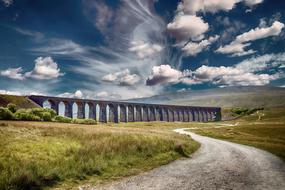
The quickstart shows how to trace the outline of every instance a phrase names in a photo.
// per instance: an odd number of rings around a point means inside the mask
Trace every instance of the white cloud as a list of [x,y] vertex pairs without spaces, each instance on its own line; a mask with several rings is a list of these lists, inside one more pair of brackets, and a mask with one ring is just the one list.
[[45,79],[50,79],[57,78],[60,76],[65,75],[62,73],[60,73],[60,69],[59,69],[57,64],[51,57],[47,57],[43,58],[44,57],[38,57],[35,61],[35,66],[33,70],[29,72],[25,73],[26,78],[27,77],[44,80]]
[[209,27],[208,23],[204,22],[204,21],[201,17],[193,15],[183,15],[177,14],[179,15],[176,15],[173,21],[167,25],[167,29],[170,34],[175,37],[178,42],[184,41],[186,42],[191,39],[191,40],[195,41],[200,40],[204,38],[204,34],[207,30],[208,32]]
[[[206,66],[204,65],[193,71],[185,70],[183,72],[172,68],[168,65],[164,65],[153,67],[152,73],[147,80],[147,85],[169,84],[182,83],[192,85],[206,83],[210,83],[221,86],[237,86],[262,85],[266,85],[275,80],[285,77],[284,73],[280,67],[280,66],[284,65],[285,59],[285,53],[278,54],[267,54],[260,56],[247,59],[233,66],[218,66],[220,67]],[[272,70],[275,72],[268,73],[267,74],[268,70]]]
[[13,0],[2,0],[2,1],[6,7],[8,7],[12,5],[13,4]]
[[[228,54],[232,54],[232,56],[239,56],[248,55],[256,52],[253,50],[245,50],[245,46],[246,47],[251,45],[251,43],[246,43],[248,42],[273,36],[278,36],[281,32],[284,27],[284,24],[278,21],[276,21],[269,27],[258,27],[242,34],[237,36],[235,40],[229,44],[224,46],[219,47],[216,51],[217,53]],[[264,24],[265,23],[261,24],[264,25]]]
[[83,95],[83,93],[79,90],[77,90],[73,93],[66,92],[58,95],[56,96],[60,97],[73,98],[84,98]]
[[21,67],[17,68],[10,68],[6,70],[0,72],[0,75],[3,76],[13,79],[22,80],[26,79],[25,78],[22,73],[22,71],[23,71]]
[[132,45],[129,49],[130,52],[134,52],[138,58],[142,59],[146,58],[150,58],[154,56],[160,52],[164,48],[161,45],[157,44],[152,44],[140,41],[136,42],[137,41],[134,41],[130,44]]
[[191,56],[195,56],[199,53],[208,48],[209,46],[210,45],[216,41],[219,37],[217,34],[216,36],[212,37],[211,37],[208,39],[203,40],[200,42],[199,43],[191,42],[188,43],[182,48],[181,49],[186,55]]
[[239,35],[236,37],[236,41],[240,43],[252,41],[260,39],[265,38],[272,36],[276,36],[280,34],[282,29],[284,28],[284,24],[278,21],[276,21],[271,25],[273,26],[267,27],[261,27],[263,28],[258,27],[254,29],[252,29],[248,32],[242,33],[244,34]]
[[170,83],[174,83],[174,84],[179,82],[181,77],[183,76],[183,73],[181,71],[171,68],[171,66],[169,65],[161,65],[159,66],[155,66],[152,68],[152,72],[150,76],[147,78],[146,83],[146,84],[150,86],[160,84]]
[[198,12],[205,12],[216,13],[220,11],[229,11],[233,9],[237,3],[242,2],[244,2],[244,4],[250,7],[259,4],[263,2],[263,0],[182,0],[182,1],[178,6],[178,11],[180,11],[189,14],[195,14]]
[[141,77],[139,75],[135,74],[131,74],[129,70],[130,69],[125,69],[125,70],[118,72],[108,74],[102,77],[102,79],[103,81],[115,83],[122,86],[132,86],[138,83],[141,79]]
[[214,84],[222,85],[235,86],[239,86],[260,85],[264,85],[269,84],[270,80],[275,80],[279,78],[279,74],[275,74],[271,75],[267,74],[255,74],[236,67],[227,67],[223,66],[217,67],[211,67],[203,65],[194,72],[193,71],[194,79],[197,81],[207,82],[211,82]]

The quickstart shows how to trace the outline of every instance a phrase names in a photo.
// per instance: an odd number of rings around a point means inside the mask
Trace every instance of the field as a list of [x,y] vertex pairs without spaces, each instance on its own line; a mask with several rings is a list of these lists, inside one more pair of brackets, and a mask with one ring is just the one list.
[[165,164],[182,157],[187,157],[199,147],[199,144],[193,141],[190,137],[186,137],[175,134],[171,131],[173,124],[153,123],[108,124],[89,125],[67,124],[63,124],[47,122],[0,121],[0,189],[26,189],[63,188],[78,187],[78,185],[84,183],[96,184],[135,174]]
[[176,128],[188,128],[195,133],[216,138],[252,146],[269,151],[285,160],[285,108],[269,108],[231,121],[203,123],[194,122],[190,123],[145,122],[137,123],[131,123],[86,125],[48,122],[6,121],[0,121],[0,189],[29,189],[62,188],[66,189],[75,188],[82,184],[97,184],[139,173],[170,162],[179,158],[187,157],[199,148],[199,144],[190,138],[175,134],[172,130]]
[[211,137],[225,140],[242,144],[253,146],[261,149],[266,150],[280,157],[285,161],[285,108],[272,108],[263,110],[249,116],[246,116],[232,121],[220,122],[216,124],[212,123],[200,125],[193,125],[193,128],[189,131],[192,131],[198,134]]

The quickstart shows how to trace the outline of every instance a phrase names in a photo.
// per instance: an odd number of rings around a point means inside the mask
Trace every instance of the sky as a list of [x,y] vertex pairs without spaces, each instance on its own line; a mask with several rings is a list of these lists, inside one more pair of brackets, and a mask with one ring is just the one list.
[[230,86],[262,86],[267,85],[285,87],[285,0],[129,0],[67,0],[63,1],[53,0],[0,0],[0,93],[22,95],[34,94],[95,99],[125,99],[145,97],[177,91],[219,88]]

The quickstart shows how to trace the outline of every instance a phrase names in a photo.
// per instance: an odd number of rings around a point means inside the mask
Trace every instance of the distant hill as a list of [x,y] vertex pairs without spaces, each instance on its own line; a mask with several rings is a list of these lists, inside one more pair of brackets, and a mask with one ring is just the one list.
[[38,105],[26,97],[24,96],[20,96],[8,95],[0,94],[0,106],[5,107],[10,103],[14,103],[19,108],[32,108],[39,107]]
[[146,98],[135,99],[129,100],[134,102],[149,103],[177,104],[180,105],[205,106],[233,107],[285,107],[285,88],[274,87],[266,86],[248,86],[246,87],[231,87],[219,88],[203,90],[186,90],[186,91],[170,93],[158,95]]

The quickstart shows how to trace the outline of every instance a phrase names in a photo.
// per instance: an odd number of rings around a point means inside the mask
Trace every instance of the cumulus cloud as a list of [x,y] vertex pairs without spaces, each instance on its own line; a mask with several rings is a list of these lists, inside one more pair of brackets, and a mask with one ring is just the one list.
[[125,69],[125,70],[118,72],[108,74],[104,76],[103,75],[102,81],[115,83],[120,85],[123,86],[132,86],[138,83],[141,79],[141,77],[139,75],[135,74],[131,74],[129,70],[130,69]]
[[170,34],[175,37],[178,42],[183,41],[193,40],[195,41],[200,40],[204,38],[204,34],[207,30],[208,32],[209,27],[208,23],[204,22],[205,21],[201,17],[194,15],[178,15],[180,14],[176,15],[173,21],[167,25],[167,29]]
[[83,92],[82,94],[81,90],[77,90],[73,93],[66,92],[58,95],[56,95],[60,97],[71,98],[83,98]]
[[180,11],[189,14],[195,14],[198,12],[204,12],[216,13],[220,11],[229,11],[233,9],[237,3],[242,2],[247,6],[251,7],[255,5],[259,4],[263,2],[263,0],[182,0],[182,1],[178,6],[178,11]]
[[223,66],[217,67],[211,67],[203,65],[194,72],[193,73],[194,81],[209,82],[213,82],[211,83],[221,85],[235,86],[239,86],[260,85],[264,85],[269,84],[270,80],[275,80],[279,78],[279,73],[271,75],[269,74],[257,74],[249,72],[246,71],[240,68],[234,67],[227,67]]
[[[171,84],[182,83],[190,85],[200,84],[205,83],[210,83],[221,86],[238,86],[261,85],[266,85],[275,80],[285,77],[284,73],[281,68],[284,66],[285,58],[285,53],[278,54],[267,54],[260,56],[247,59],[233,66],[220,66],[216,67],[203,65],[197,69],[193,71],[188,70],[180,71],[172,68],[168,65],[164,65],[153,67],[151,76],[147,80],[147,85],[154,85],[170,83]],[[275,71],[271,73],[267,73],[268,70],[272,70]]]
[[35,61],[35,66],[33,70],[29,72],[25,73],[26,78],[27,77],[44,80],[46,79],[50,79],[57,78],[60,76],[65,75],[59,71],[61,70],[59,69],[57,64],[51,57],[47,57],[43,58],[44,57],[38,57]]
[[276,21],[269,27],[258,27],[242,34],[237,36],[236,39],[229,44],[224,46],[219,47],[216,51],[217,53],[228,54],[232,54],[232,56],[241,56],[250,54],[255,53],[255,51],[250,49],[251,50],[245,50],[245,46],[246,47],[251,45],[251,43],[246,43],[248,42],[273,36],[278,36],[281,32],[284,27],[284,24],[278,21]]
[[0,72],[0,75],[3,76],[13,79],[20,80],[24,80],[25,78],[22,73],[22,71],[23,71],[21,67],[17,68],[10,68],[6,70]]
[[169,65],[161,65],[159,66],[155,66],[152,68],[152,72],[150,76],[147,78],[146,83],[147,85],[151,86],[159,84],[174,83],[172,84],[179,83],[181,78],[183,77],[183,73],[181,71],[171,68],[171,66]]
[[212,37],[211,37],[208,39],[202,40],[202,41],[197,43],[193,42],[190,42],[188,43],[182,48],[181,49],[186,55],[191,56],[195,56],[199,53],[208,48],[209,46],[210,45],[216,41],[219,37],[217,34],[216,36]]
[[130,52],[134,52],[138,58],[142,59],[147,58],[153,57],[154,56],[160,52],[162,51],[163,47],[161,45],[157,44],[151,44],[146,42],[138,41],[139,42],[134,41],[131,43],[131,47],[129,49]]

